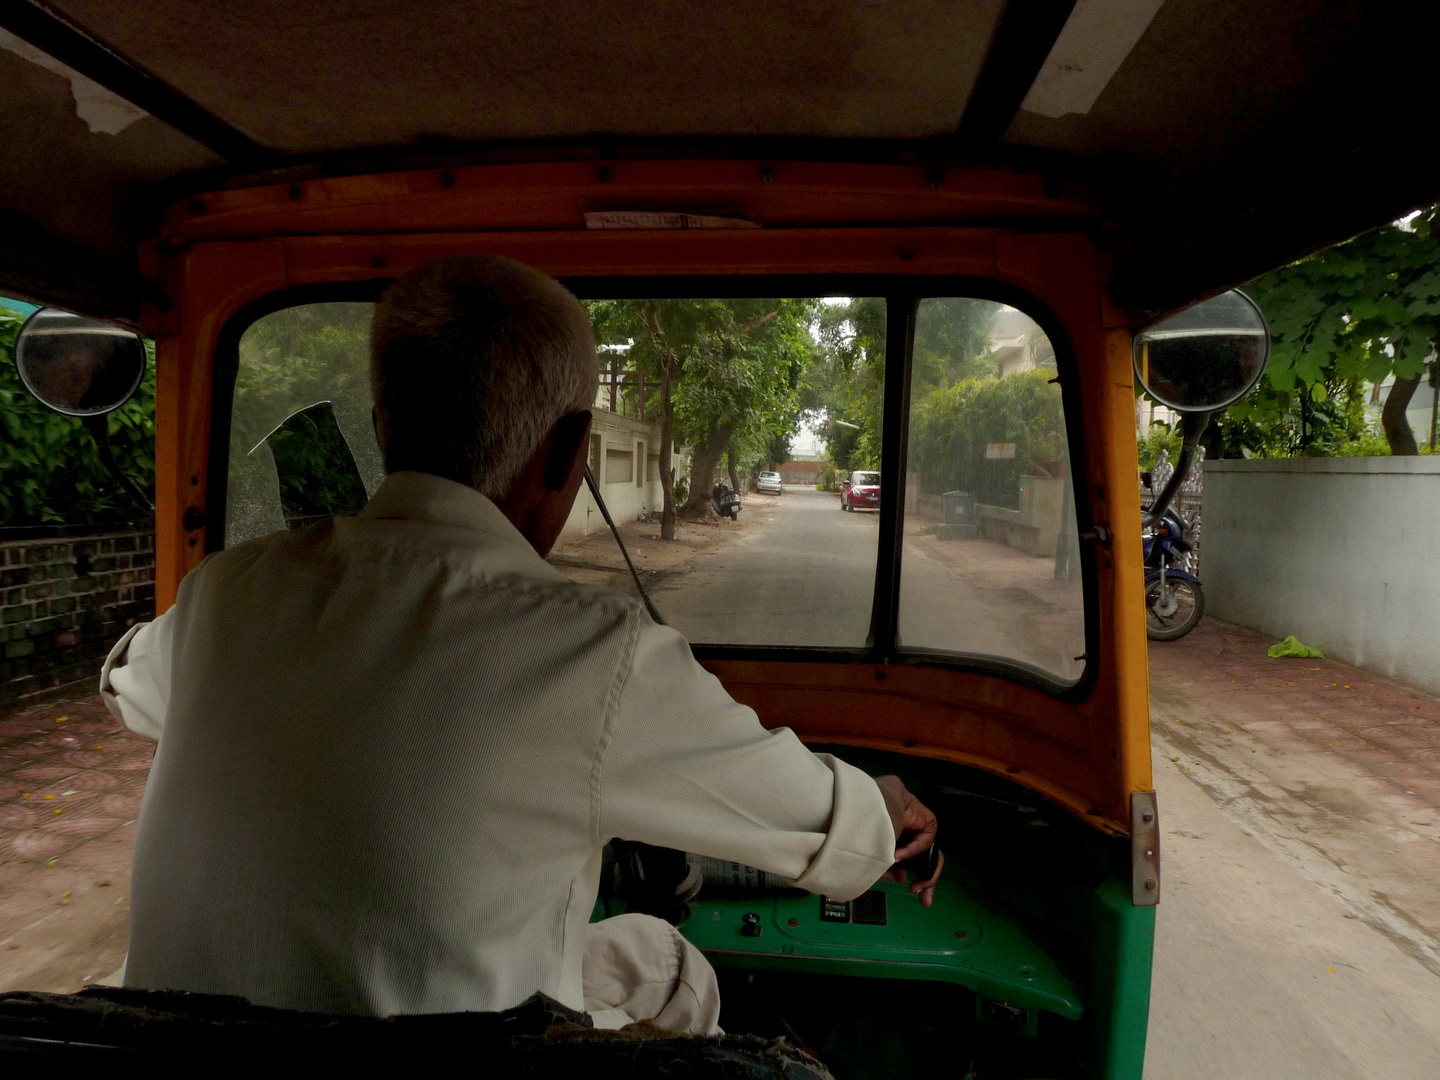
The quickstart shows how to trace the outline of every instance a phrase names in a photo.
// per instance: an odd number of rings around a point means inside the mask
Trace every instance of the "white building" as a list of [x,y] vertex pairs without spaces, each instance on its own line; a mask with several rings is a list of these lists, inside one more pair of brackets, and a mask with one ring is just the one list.
[[[660,479],[659,424],[634,419],[610,409],[609,391],[602,388],[596,399],[591,430],[588,463],[608,509],[617,526],[663,509],[663,493]],[[576,539],[606,528],[603,517],[587,487],[583,485],[560,536],[560,542]],[[677,479],[687,476],[689,465],[689,452],[678,450],[672,454],[672,468]],[[616,401],[617,408],[625,408],[624,403]]]

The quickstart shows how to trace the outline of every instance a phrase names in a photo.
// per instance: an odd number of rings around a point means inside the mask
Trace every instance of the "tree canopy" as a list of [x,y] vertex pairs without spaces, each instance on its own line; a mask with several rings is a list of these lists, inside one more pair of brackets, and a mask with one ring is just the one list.
[[1437,207],[1431,207],[1403,223],[1391,223],[1257,278],[1244,287],[1265,312],[1272,331],[1272,355],[1258,390],[1230,408],[1221,424],[1224,453],[1238,455],[1242,450],[1271,455],[1354,452],[1375,435],[1368,431],[1363,398],[1365,383],[1378,384],[1393,374],[1396,379],[1381,420],[1392,453],[1415,454],[1418,446],[1403,414],[1418,384],[1434,368],[1436,343],[1440,338],[1440,236],[1436,235]]
[[659,392],[647,395],[647,418],[661,422],[661,478],[665,496],[661,535],[673,537],[676,479],[669,474],[670,447],[676,443],[692,447],[692,476],[685,507],[699,509],[710,494],[709,478],[723,455],[729,453],[731,466],[766,463],[778,449],[785,451],[802,418],[801,387],[817,350],[810,329],[816,302],[808,299],[761,298],[753,299],[590,300],[587,305],[602,353],[624,368],[642,371]]

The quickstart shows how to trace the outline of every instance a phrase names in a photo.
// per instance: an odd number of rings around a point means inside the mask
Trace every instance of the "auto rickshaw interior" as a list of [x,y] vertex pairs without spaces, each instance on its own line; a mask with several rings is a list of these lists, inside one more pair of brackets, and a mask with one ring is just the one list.
[[[155,340],[157,601],[162,610],[207,551],[362,505],[380,479],[364,374],[366,314],[385,283],[424,260],[455,252],[505,254],[560,278],[588,303],[610,358],[645,344],[621,324],[639,303],[707,311],[722,329],[854,338],[830,388],[870,396],[879,512],[846,514],[819,494],[782,503],[812,518],[814,542],[778,546],[765,574],[738,557],[689,578],[639,567],[645,590],[737,700],[867,769],[898,772],[940,815],[947,872],[930,910],[890,883],[849,904],[831,904],[730,866],[682,901],[655,883],[684,876],[674,854],[620,850],[597,914],[629,906],[666,912],[709,956],[724,980],[725,1026],[811,1046],[839,1075],[1140,1076],[1160,864],[1148,731],[1143,581],[1134,425],[1135,370],[1186,384],[1164,365],[1160,320],[1273,266],[1403,212],[1433,196],[1433,181],[1408,132],[1429,129],[1428,18],[1397,4],[1011,0],[854,6],[817,17],[801,4],[645,5],[643,12],[567,2],[484,13],[459,0],[420,5],[25,0],[0,10],[4,215],[0,291]],[[65,1019],[66,999],[25,1052],[79,1055],[125,1043]],[[637,433],[633,444],[591,458],[601,486],[646,482],[658,448]],[[962,341],[979,320],[1025,342],[1025,362],[970,369]],[[933,395],[976,377],[964,423]],[[75,416],[91,409],[65,377],[54,380],[52,402]],[[25,1043],[11,1003],[0,998],[0,1050]],[[236,1002],[173,1006],[211,1018],[244,1013]]]
[[[1087,655],[1097,655],[1094,583],[1082,552],[1072,465],[1085,451],[1066,437],[1065,386],[1078,384],[1074,354],[1055,318],[1018,292],[981,279],[827,277],[566,279],[590,307],[602,339],[630,305],[642,313],[641,328],[621,322],[620,356],[648,326],[675,350],[721,343],[727,328],[753,334],[756,321],[788,319],[818,347],[827,334],[842,340],[840,370],[822,372],[846,396],[867,379],[886,420],[881,490],[890,494],[876,517],[841,518],[834,495],[796,490],[787,513],[844,528],[741,560],[710,559],[703,574],[650,575],[648,593],[663,617],[685,633],[701,660],[868,665],[881,677],[892,662],[979,671],[1027,684],[1058,702],[1084,693]],[[923,909],[903,884],[884,883],[848,904],[798,892],[749,868],[690,860],[705,869],[700,892],[676,896],[689,868],[682,855],[621,844],[595,917],[637,910],[674,920],[723,975],[723,1027],[730,1032],[789,1038],[815,1050],[839,1077],[864,1077],[942,1069],[977,1076],[1080,1075],[1124,1016],[1136,1018],[1152,909],[1132,906],[1129,840],[1105,835],[1037,794],[964,765],[874,747],[824,746],[877,775],[895,772],[942,817],[950,861],[933,908]],[[361,506],[382,475],[370,419],[366,339],[376,282],[363,282],[296,305],[285,294],[240,317],[217,353],[211,444],[228,446],[228,456],[212,466],[210,489],[227,545]],[[991,556],[955,566],[939,560],[935,524],[911,511],[955,483],[974,490],[983,507],[997,502],[1017,524],[1038,490],[1049,500],[1051,538],[1044,552],[987,544]],[[957,382],[985,371],[977,390],[1000,391],[1008,378],[1039,424],[1016,424],[1011,398],[997,398],[974,431],[934,418],[924,436],[944,444],[940,453],[916,454],[917,417],[947,374]],[[991,332],[998,319],[1029,336],[1010,376],[992,359]],[[905,703],[881,695],[871,733],[905,723]],[[607,491],[610,479],[603,449],[592,463]],[[993,296],[1032,306],[1043,324]],[[596,407],[618,407],[601,386]],[[910,459],[909,484],[894,462]],[[955,531],[977,538],[973,521]]]

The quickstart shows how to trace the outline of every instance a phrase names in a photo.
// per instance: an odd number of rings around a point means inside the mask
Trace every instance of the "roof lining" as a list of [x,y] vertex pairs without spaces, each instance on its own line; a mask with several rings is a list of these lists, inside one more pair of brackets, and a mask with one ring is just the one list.
[[1076,4],[1076,0],[1009,0],[999,22],[996,32],[953,140],[960,153],[968,148],[997,143],[1011,124],[1060,36]]
[[147,72],[126,56],[103,44],[37,0],[14,0],[0,7],[0,26],[222,157],[237,164],[255,164],[273,156],[266,148]]

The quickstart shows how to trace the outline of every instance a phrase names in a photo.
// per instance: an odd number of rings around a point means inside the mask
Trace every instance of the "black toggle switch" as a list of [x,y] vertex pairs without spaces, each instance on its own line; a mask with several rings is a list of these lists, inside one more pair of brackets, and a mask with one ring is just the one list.
[[762,931],[759,914],[752,912],[742,915],[742,923],[741,932],[742,936],[753,937],[757,937],[761,936]]

